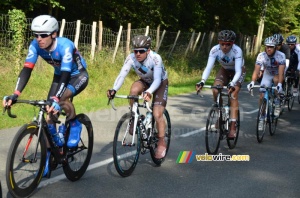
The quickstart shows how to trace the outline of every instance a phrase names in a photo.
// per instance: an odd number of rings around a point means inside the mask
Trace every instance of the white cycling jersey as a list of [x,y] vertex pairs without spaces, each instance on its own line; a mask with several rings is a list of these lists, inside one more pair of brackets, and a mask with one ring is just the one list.
[[286,58],[285,54],[277,50],[276,50],[273,56],[271,57],[268,56],[268,55],[265,51],[258,54],[255,64],[261,66],[259,67],[264,68],[265,72],[267,71],[270,75],[275,76],[273,75],[278,75],[278,71],[279,65],[285,65],[286,63]]
[[131,68],[134,69],[135,73],[143,80],[149,84],[149,89],[145,90],[151,94],[157,90],[160,85],[162,81],[168,78],[167,73],[163,64],[161,56],[155,52],[151,50],[150,51],[145,60],[141,63],[136,59],[134,53],[132,53],[127,57],[121,70],[118,76],[115,81],[113,88],[116,91],[120,89],[123,83]]
[[210,73],[214,66],[216,60],[218,61],[223,68],[227,70],[231,70],[235,71],[235,74],[232,80],[232,81],[235,85],[236,83],[242,74],[242,68],[244,65],[243,53],[240,47],[234,44],[229,52],[225,54],[221,49],[219,44],[213,47],[210,51],[208,61],[205,69],[202,75],[202,79],[206,81],[209,76]]

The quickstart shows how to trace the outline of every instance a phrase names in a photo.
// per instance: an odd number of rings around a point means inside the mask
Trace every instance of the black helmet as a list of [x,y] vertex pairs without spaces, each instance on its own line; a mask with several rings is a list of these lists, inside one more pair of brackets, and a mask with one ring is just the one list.
[[135,36],[132,40],[133,49],[134,48],[147,48],[147,49],[151,47],[151,38],[148,36],[140,35]]
[[282,43],[284,40],[283,36],[280,34],[275,34],[272,36],[276,39],[277,45],[282,44]]
[[233,42],[235,41],[236,37],[236,35],[233,31],[229,30],[223,30],[219,32],[218,35],[218,41]]
[[293,35],[291,35],[286,38],[286,42],[289,44],[296,44],[297,42],[297,37]]

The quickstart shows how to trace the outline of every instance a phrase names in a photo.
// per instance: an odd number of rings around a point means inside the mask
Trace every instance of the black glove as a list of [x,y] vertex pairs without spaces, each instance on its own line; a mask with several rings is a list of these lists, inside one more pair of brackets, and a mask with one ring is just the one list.
[[9,100],[12,100],[12,104],[15,104],[18,98],[18,95],[16,94],[12,94],[14,95],[6,96],[4,97],[4,101],[5,99],[8,103]]
[[107,94],[108,98],[113,99],[117,91],[113,89],[111,89],[107,91]]

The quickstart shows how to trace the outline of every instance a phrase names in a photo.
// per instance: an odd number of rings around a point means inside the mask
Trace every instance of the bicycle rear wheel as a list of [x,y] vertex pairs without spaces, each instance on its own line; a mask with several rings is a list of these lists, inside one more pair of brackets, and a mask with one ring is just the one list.
[[[129,132],[130,124],[133,124],[133,118],[131,114],[131,112],[124,114],[120,120],[119,121],[115,131],[113,146],[113,154],[114,164],[117,171],[121,176],[126,177],[131,175],[135,168],[138,161],[139,156],[141,148],[141,143],[140,132],[138,126],[136,129],[136,133],[132,135],[131,136]],[[132,144],[132,141],[134,137],[134,144]]]
[[259,108],[257,119],[257,125],[256,132],[257,140],[260,144],[262,142],[265,132],[266,128],[267,108],[267,103],[266,99],[263,99],[261,104]]
[[8,189],[11,194],[15,197],[27,197],[31,195],[38,186],[42,178],[42,175],[45,168],[46,158],[46,146],[45,142],[43,138],[43,130],[39,140],[37,136],[38,134],[38,127],[36,123],[32,122],[33,123],[23,125],[18,131],[15,136],[10,146],[7,158],[6,167],[6,180]]
[[[67,178],[71,181],[75,181],[79,179],[83,176],[86,171],[90,161],[92,154],[94,137],[93,134],[93,129],[92,124],[89,118],[84,114],[78,114],[76,117],[81,124],[82,122],[82,129],[81,133],[80,140],[77,147],[67,150],[67,161],[66,165],[63,166],[63,170]],[[67,133],[69,133],[70,128],[68,125]],[[67,149],[66,145],[65,148]]]
[[222,115],[220,115],[218,107],[212,107],[209,113],[206,124],[206,133],[205,137],[206,149],[208,154],[216,154],[218,151],[220,143],[220,132],[221,134],[220,128],[221,130]]
[[300,86],[298,84],[298,102],[300,105]]
[[275,133],[277,125],[278,117],[274,115],[275,107],[274,97],[273,99],[272,97],[269,101],[269,106],[270,106],[268,115],[269,131],[269,132],[272,137]]
[[236,146],[239,134],[240,124],[240,112],[238,109],[238,117],[236,121],[236,137],[233,139],[228,139],[227,137],[227,142],[229,149],[232,149],[236,147],[234,146]]
[[[161,165],[165,159],[167,155],[169,148],[171,140],[171,123],[168,111],[165,109],[163,116],[165,123],[165,138],[164,138],[166,145],[166,150],[165,157],[160,159],[155,158],[155,152],[157,147],[157,143],[158,139],[157,140],[158,131],[156,125],[154,120],[153,126],[153,135],[150,148],[150,154],[153,161],[156,165]],[[153,120],[155,119],[151,119]]]

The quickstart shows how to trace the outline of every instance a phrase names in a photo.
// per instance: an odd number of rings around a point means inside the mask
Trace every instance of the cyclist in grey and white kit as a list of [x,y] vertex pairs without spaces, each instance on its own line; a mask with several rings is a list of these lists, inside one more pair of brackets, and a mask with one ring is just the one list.
[[[218,33],[218,38],[219,44],[214,46],[211,50],[209,56],[208,60],[207,65],[202,75],[202,80],[196,84],[196,89],[197,91],[201,90],[209,76],[211,71],[213,68],[216,60],[220,63],[221,67],[215,78],[214,85],[216,85],[227,86],[230,92],[232,92],[232,97],[230,102],[231,110],[230,120],[231,120],[230,132],[228,136],[229,140],[235,138],[236,132],[236,120],[238,116],[238,106],[239,108],[238,99],[238,94],[245,77],[246,71],[244,64],[243,54],[241,48],[234,43],[236,36],[234,32],[230,30],[224,30]],[[214,101],[216,101],[217,94],[217,90],[213,90]]]
[[[163,63],[160,55],[150,49],[151,45],[151,39],[149,36],[139,35],[133,38],[132,42],[134,50],[134,53],[132,53],[127,57],[121,70],[118,76],[115,81],[113,88],[107,91],[107,96],[112,99],[116,93],[121,87],[126,77],[132,68],[140,78],[140,79],[134,82],[131,87],[130,91],[130,95],[138,95],[143,94],[144,99],[147,101],[151,100],[152,95],[153,93],[153,115],[155,120],[157,124],[158,132],[158,146],[156,150],[155,156],[159,159],[165,156],[166,149],[166,145],[164,140],[165,124],[163,117],[163,113],[165,109],[167,103],[168,87],[168,76]],[[132,134],[132,130],[128,131]],[[131,105],[132,107],[132,100]]]
[[[286,60],[285,54],[277,50],[276,49],[276,44],[277,44],[276,40],[273,36],[265,39],[264,43],[265,47],[265,51],[258,54],[255,65],[255,68],[252,75],[252,81],[251,83],[247,85],[248,90],[250,91],[255,83],[255,81],[257,78],[259,74],[261,67],[264,67],[264,71],[261,83],[259,84],[268,87],[272,86],[273,81],[277,88],[277,92],[280,93],[282,92],[282,84],[284,80],[284,72],[285,68]],[[277,100],[276,102],[275,113],[274,111],[275,116],[278,116],[280,112],[280,106],[279,108],[280,101]],[[259,103],[260,105],[264,96],[264,92],[267,91],[263,88],[260,88],[260,93],[261,91]]]

